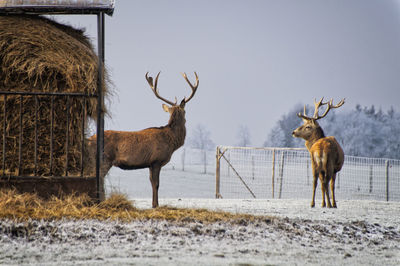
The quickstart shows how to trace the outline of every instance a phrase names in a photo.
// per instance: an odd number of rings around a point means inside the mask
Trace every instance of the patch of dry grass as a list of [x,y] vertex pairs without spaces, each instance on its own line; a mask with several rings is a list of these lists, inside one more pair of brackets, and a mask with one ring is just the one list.
[[242,214],[233,214],[226,212],[221,212],[211,211],[204,209],[183,209],[165,206],[154,209],[138,209],[129,201],[125,195],[119,194],[112,194],[108,199],[98,204],[86,195],[67,195],[59,198],[53,197],[47,201],[34,194],[26,193],[20,194],[13,190],[0,190],[0,219],[4,218],[22,221],[32,219],[56,220],[64,218],[75,219],[95,219],[99,220],[116,219],[128,222],[136,220],[146,220],[150,219],[163,220],[182,222],[188,222],[197,221],[205,223],[212,223],[221,221],[244,224],[258,220],[264,220],[267,218]]

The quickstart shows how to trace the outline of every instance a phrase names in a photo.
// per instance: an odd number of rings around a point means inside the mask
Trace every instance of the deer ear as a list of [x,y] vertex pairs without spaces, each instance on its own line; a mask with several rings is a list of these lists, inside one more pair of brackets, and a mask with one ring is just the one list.
[[169,112],[169,108],[170,109],[166,104],[162,104],[162,106],[165,112]]
[[186,103],[185,99],[183,99],[180,104],[180,107],[183,108],[184,108]]

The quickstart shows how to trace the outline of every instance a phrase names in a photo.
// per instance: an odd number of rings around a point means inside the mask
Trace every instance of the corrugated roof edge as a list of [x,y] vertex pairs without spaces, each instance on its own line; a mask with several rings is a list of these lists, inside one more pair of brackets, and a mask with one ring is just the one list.
[[4,6],[0,6],[0,14],[60,14],[97,14],[103,12],[108,15],[112,17],[114,10],[115,1],[111,1],[111,6],[99,5],[86,6],[66,5],[24,5]]

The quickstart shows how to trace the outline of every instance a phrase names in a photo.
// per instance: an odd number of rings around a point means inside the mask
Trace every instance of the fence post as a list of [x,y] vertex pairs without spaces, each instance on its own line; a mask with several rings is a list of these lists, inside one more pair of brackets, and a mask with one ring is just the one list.
[[254,156],[252,156],[252,178],[254,181],[255,177],[255,167]]
[[182,171],[185,171],[185,148],[184,146],[181,159],[182,161]]
[[272,167],[272,198],[274,198],[274,183],[275,179],[274,181],[275,177],[274,179],[275,175],[275,149],[273,149]]
[[206,153],[206,149],[203,149],[203,154],[204,168],[204,172],[202,173],[206,174],[207,172],[207,160]]
[[220,160],[221,156],[220,155],[220,151],[219,146],[217,146],[216,151],[216,192],[215,196],[216,198],[220,198],[221,197],[220,194]]
[[373,189],[373,165],[370,165],[369,180],[369,193],[372,193]]
[[284,155],[284,151],[282,151],[281,162],[280,177],[280,181],[279,196],[279,200],[281,197],[282,190],[283,180],[283,174],[284,164],[284,160],[285,156]]
[[306,163],[307,167],[307,187],[309,184],[309,173],[310,163],[311,163],[309,159],[308,158]]
[[[227,165],[227,176],[230,177],[230,168],[228,164]],[[231,161],[230,154],[229,152],[228,154],[228,158],[226,158],[230,161]]]
[[390,161],[386,160],[385,164],[386,172],[385,170],[386,182],[386,201],[389,201],[389,162]]

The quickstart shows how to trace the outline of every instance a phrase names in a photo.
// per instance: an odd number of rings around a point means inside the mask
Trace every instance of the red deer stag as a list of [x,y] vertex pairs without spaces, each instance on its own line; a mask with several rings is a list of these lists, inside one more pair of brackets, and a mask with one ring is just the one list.
[[[315,206],[315,192],[317,185],[317,180],[319,176],[321,184],[322,196],[322,207],[326,207],[325,195],[327,199],[327,208],[337,207],[335,199],[335,183],[336,173],[341,170],[344,160],[344,154],[342,148],[333,136],[325,137],[324,133],[317,121],[327,115],[331,108],[338,108],[344,104],[344,98],[337,105],[333,105],[333,101],[332,98],[329,102],[323,103],[323,98],[318,102],[314,101],[315,108],[313,117],[308,117],[306,114],[306,106],[304,106],[304,114],[298,113],[297,116],[303,119],[304,124],[296,129],[292,133],[293,137],[303,138],[305,140],[305,144],[310,154],[313,173],[313,192],[311,204],[311,208]],[[325,112],[320,116],[318,113],[318,109],[323,105],[327,105]],[[329,194],[329,180],[332,194],[332,206],[331,204]]]
[[[199,82],[197,74],[195,71],[196,82],[194,85],[189,81],[185,73],[182,75],[192,89],[191,95],[183,99],[178,105],[176,100],[172,102],[160,96],[157,87],[158,80],[160,73],[158,73],[153,84],[153,78],[148,76],[147,72],[145,76],[147,81],[155,95],[159,99],[170,105],[163,104],[162,106],[165,111],[170,113],[170,118],[167,126],[149,128],[139,131],[134,132],[120,131],[113,131],[109,130],[104,132],[104,158],[102,170],[103,177],[113,165],[125,170],[129,170],[145,168],[149,168],[153,195],[152,202],[152,208],[158,207],[158,199],[159,177],[161,168],[169,162],[173,152],[183,145],[186,136],[185,119],[185,104],[190,101],[196,92]],[[89,140],[94,144],[97,136],[92,136]]]

